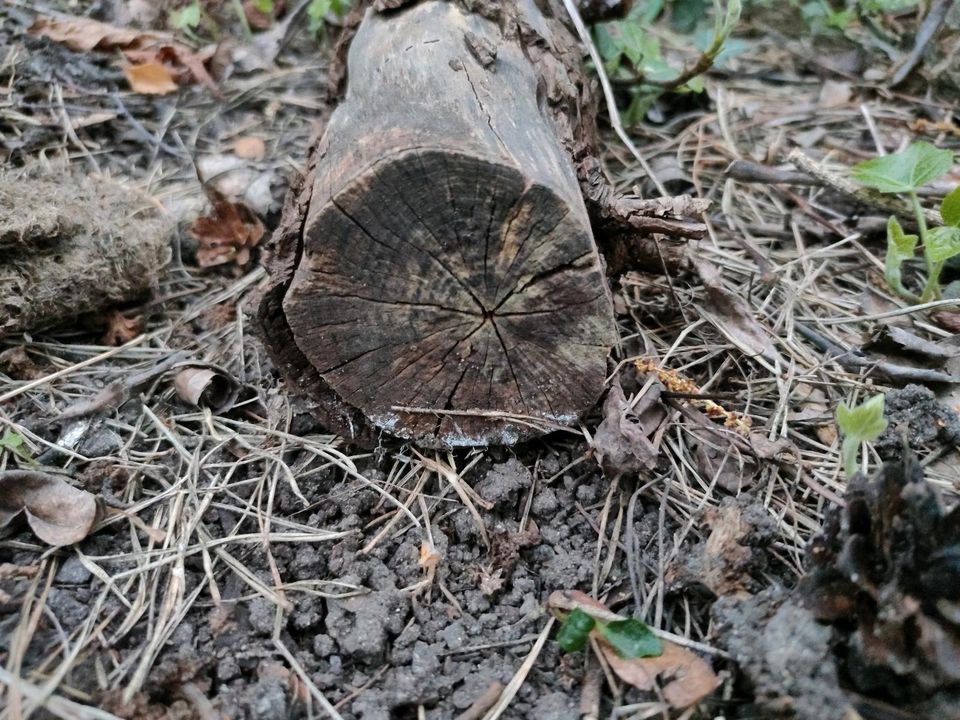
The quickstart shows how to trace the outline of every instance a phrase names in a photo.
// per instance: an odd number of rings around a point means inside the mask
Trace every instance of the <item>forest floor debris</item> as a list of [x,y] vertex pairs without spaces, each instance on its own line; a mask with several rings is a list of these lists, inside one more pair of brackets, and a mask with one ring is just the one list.
[[[739,719],[777,712],[822,719],[849,705],[870,718],[860,684],[832,648],[856,642],[797,602],[808,545],[851,489],[842,474],[833,412],[840,401],[888,390],[889,434],[873,449],[885,457],[901,448],[904,427],[943,506],[955,507],[960,489],[953,399],[875,372],[877,360],[932,372],[952,332],[950,304],[917,310],[894,297],[883,284],[883,214],[790,173],[756,183],[726,170],[734,160],[783,169],[794,146],[821,166],[838,167],[894,150],[919,134],[954,150],[960,141],[948,102],[914,84],[877,93],[864,49],[783,35],[757,12],[754,35],[733,61],[706,78],[706,92],[663,97],[631,128],[640,151],[671,188],[710,208],[688,237],[630,245],[612,278],[622,343],[610,373],[621,390],[576,428],[514,449],[421,453],[385,437],[373,452],[352,451],[326,432],[279,383],[250,324],[255,294],[265,275],[258,262],[277,223],[286,180],[302,167],[313,123],[325,113],[325,56],[298,26],[283,27],[277,62],[241,62],[217,84],[220,98],[193,81],[168,94],[136,93],[112,53],[82,52],[26,33],[34,15],[18,0],[0,7],[0,44],[15,49],[0,60],[0,154],[17,166],[42,155],[69,157],[82,174],[124,178],[162,205],[178,225],[172,261],[149,302],[114,309],[144,321],[135,338],[117,347],[105,343],[104,327],[75,326],[0,339],[0,474],[19,468],[49,471],[114,512],[80,544],[54,549],[22,524],[0,542],[0,677],[9,718],[48,711],[84,720],[107,713],[131,719],[340,717],[370,720],[470,717],[580,719],[583,710],[626,718],[685,716],[668,697],[623,682],[594,654],[561,652],[552,638],[546,604],[552,593],[576,588],[622,617],[637,617],[708,665],[721,684],[696,712]],[[245,224],[224,266],[204,268],[204,248],[186,230],[209,209],[196,169],[229,202],[245,204],[263,225],[263,240]],[[621,191],[650,183],[632,154],[611,137],[603,159]],[[203,374],[172,381],[180,363],[221,374],[233,407],[222,407]],[[51,8],[117,24],[106,2],[50,3]],[[675,250],[688,248],[717,273],[706,273],[714,293]],[[955,617],[955,598],[921,614]],[[885,328],[901,348],[866,344]],[[678,383],[654,396],[653,377]],[[645,252],[643,266],[627,262],[638,248]],[[905,603],[901,584],[882,580]]]

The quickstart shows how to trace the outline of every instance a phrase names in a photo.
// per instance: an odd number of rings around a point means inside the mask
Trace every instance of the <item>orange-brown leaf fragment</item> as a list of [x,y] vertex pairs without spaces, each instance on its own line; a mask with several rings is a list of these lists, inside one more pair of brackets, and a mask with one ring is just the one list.
[[233,150],[235,155],[243,159],[256,160],[260,160],[266,155],[266,146],[263,140],[254,136],[242,136],[235,139],[233,146]]
[[124,72],[132,90],[139,93],[158,95],[167,94],[176,90],[177,86],[170,72],[164,64],[157,62],[146,62],[141,64],[133,64],[124,66]]
[[253,211],[243,203],[234,203],[227,200],[220,192],[208,187],[206,191],[212,205],[211,214],[195,219],[188,232],[198,243],[197,262],[200,267],[209,267],[226,264],[232,262],[242,267],[250,262],[250,250],[258,244],[264,233],[264,227]]
[[107,318],[107,330],[102,340],[104,345],[115,346],[123,345],[141,335],[145,328],[145,322],[142,315],[129,316],[119,311],[111,311]]

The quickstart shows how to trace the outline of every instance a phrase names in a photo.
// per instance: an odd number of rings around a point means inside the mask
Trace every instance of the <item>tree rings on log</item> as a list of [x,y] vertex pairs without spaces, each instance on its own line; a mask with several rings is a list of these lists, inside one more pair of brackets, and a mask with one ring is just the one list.
[[289,204],[273,270],[273,283],[260,312],[270,348],[290,380],[318,397],[321,413],[340,430],[356,436],[360,422],[423,445],[445,447],[511,443],[577,419],[600,395],[616,330],[608,291],[573,167],[543,106],[542,81],[517,38],[506,38],[493,22],[462,11],[453,3],[430,1],[384,16],[369,11],[349,48],[347,96],[332,116],[313,158],[314,166],[296,203]]

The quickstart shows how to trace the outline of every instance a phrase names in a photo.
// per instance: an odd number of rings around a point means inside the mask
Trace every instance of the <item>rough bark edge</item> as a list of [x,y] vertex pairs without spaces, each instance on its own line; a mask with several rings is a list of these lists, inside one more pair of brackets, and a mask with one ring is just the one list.
[[264,264],[269,274],[269,283],[257,300],[257,322],[268,354],[288,388],[307,404],[307,410],[331,430],[351,441],[366,445],[376,444],[377,433],[359,410],[343,402],[302,353],[297,345],[284,313],[282,303],[302,254],[302,233],[313,189],[318,146],[330,114],[329,105],[311,136],[305,172],[293,177],[286,195],[280,224],[268,243]]

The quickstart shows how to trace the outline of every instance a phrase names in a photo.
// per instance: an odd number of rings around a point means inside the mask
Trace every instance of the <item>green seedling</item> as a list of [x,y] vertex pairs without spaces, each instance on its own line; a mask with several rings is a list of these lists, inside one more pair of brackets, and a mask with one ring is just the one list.
[[338,17],[344,17],[350,8],[351,0],[312,0],[307,10],[310,31],[315,33],[321,30],[325,25],[327,15],[332,13]]
[[836,412],[837,423],[843,435],[841,455],[845,473],[851,479],[858,470],[858,455],[862,444],[875,441],[886,428],[889,422],[883,417],[885,396],[881,394],[873,397],[853,408],[842,402]]
[[660,656],[663,652],[663,644],[647,625],[637,619],[629,619],[606,623],[598,620],[581,609],[573,609],[561,627],[556,638],[561,648],[567,652],[575,652],[584,648],[592,631],[596,629],[609,645],[622,657],[628,659]]
[[[595,42],[606,72],[613,82],[629,87],[631,102],[622,119],[628,126],[642,120],[654,101],[663,94],[670,91],[683,93],[703,91],[702,75],[717,63],[723,54],[730,54],[729,39],[740,19],[742,8],[741,0],[713,0],[713,28],[704,28],[707,37],[701,44],[701,53],[697,60],[681,69],[674,68],[666,61],[661,45],[661,34],[678,46],[696,45],[697,39],[689,37],[680,38],[673,32],[654,29],[654,23],[665,10],[667,3],[662,0],[658,2],[637,3],[627,19],[597,24],[594,29]],[[681,3],[675,1],[671,9],[675,11]]]
[[[916,142],[901,152],[861,162],[853,168],[852,175],[860,184],[883,193],[904,195],[913,208],[919,236],[905,234],[898,220],[892,216],[888,222],[885,276],[888,284],[893,291],[912,302],[925,302],[942,297],[940,277],[946,261],[960,253],[960,188],[955,189],[942,200],[941,209],[944,225],[929,229],[918,194],[920,188],[944,176],[953,167],[954,155],[950,150],[941,150],[926,142]],[[922,245],[926,269],[926,282],[919,296],[907,289],[902,280],[901,268],[904,261],[913,258],[918,243]]]
[[24,439],[20,434],[13,431],[6,431],[0,438],[0,452],[6,450],[24,462],[32,462],[33,460]]

